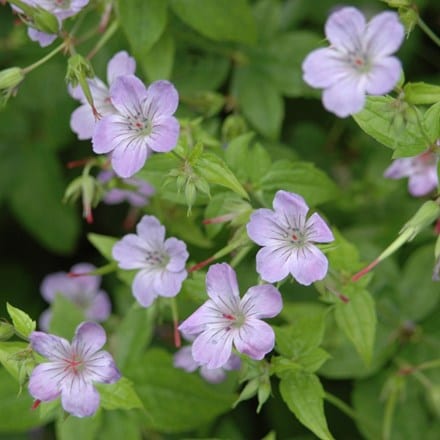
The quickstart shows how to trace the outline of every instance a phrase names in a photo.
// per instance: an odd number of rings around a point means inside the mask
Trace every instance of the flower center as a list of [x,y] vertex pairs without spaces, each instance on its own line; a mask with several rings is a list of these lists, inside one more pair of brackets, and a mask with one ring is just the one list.
[[149,119],[144,116],[138,111],[135,115],[127,116],[129,130],[134,131],[139,135],[146,136],[150,134],[152,128]]
[[348,55],[348,61],[351,66],[357,71],[360,73],[365,73],[369,71],[370,69],[370,64],[367,58],[364,54],[360,53],[352,53]]
[[145,259],[150,265],[155,266],[166,266],[169,261],[169,256],[165,253],[158,251],[147,251],[146,254]]
[[238,328],[242,326],[245,322],[246,318],[242,313],[238,313],[234,315],[227,313],[223,313],[222,316],[227,320],[229,325],[228,325],[227,329],[229,330],[232,328]]
[[294,245],[295,248],[299,248],[304,246],[307,242],[308,240],[306,231],[300,230],[299,228],[295,227],[289,227],[286,233],[286,237],[290,243]]
[[70,0],[55,0],[55,5],[60,8],[66,9],[70,7]]
[[72,373],[76,375],[83,369],[84,365],[84,363],[82,359],[77,355],[73,353],[70,359],[65,359],[66,364],[65,371],[69,370]]

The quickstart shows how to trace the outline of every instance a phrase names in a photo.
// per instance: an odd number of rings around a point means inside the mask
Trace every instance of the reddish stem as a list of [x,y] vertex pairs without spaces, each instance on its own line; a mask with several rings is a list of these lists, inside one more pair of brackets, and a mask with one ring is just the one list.
[[351,279],[354,283],[355,282],[357,281],[372,269],[380,262],[378,259],[376,259],[360,271],[354,275],[353,275]]
[[173,322],[174,328],[174,343],[176,348],[180,348],[181,346],[181,340],[180,333],[178,329],[178,323],[175,319]]
[[90,159],[91,158],[85,158],[83,159],[78,160],[74,161],[71,161],[66,164],[67,168],[71,169],[74,168],[86,165]]
[[209,258],[189,268],[188,271],[190,273],[198,270],[206,266],[215,260],[215,257],[209,257]]
[[41,403],[41,400],[38,399],[34,401],[31,407],[31,409],[32,411],[37,409]]

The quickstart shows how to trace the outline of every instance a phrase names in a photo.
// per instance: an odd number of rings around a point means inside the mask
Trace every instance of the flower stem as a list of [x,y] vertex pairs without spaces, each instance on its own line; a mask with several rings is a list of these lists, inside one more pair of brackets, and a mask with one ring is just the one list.
[[174,329],[174,343],[176,348],[180,348],[181,346],[181,339],[180,334],[178,328],[179,319],[178,316],[178,310],[176,300],[175,298],[171,298],[170,303]]
[[107,29],[97,43],[88,54],[86,57],[88,60],[92,59],[107,42],[113,35],[117,30],[119,25],[117,21],[114,21]]
[[398,393],[395,389],[389,396],[386,403],[384,416],[382,428],[382,440],[390,440],[391,436],[391,432],[393,419],[397,400]]
[[36,62],[24,68],[23,69],[23,73],[26,74],[30,72],[35,69],[49,60],[66,47],[66,41],[59,45],[59,46],[42,58]]
[[418,16],[417,23],[420,28],[436,45],[440,47],[440,39],[429,27],[422,19],[420,16]]

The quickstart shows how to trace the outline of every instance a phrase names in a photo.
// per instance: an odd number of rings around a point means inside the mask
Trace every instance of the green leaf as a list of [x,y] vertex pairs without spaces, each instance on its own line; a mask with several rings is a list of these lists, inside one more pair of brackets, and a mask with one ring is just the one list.
[[363,110],[353,116],[354,119],[365,132],[379,142],[386,146],[395,150],[393,157],[399,157],[414,156],[426,150],[431,142],[420,111],[417,107],[411,106],[404,102],[387,96],[377,96],[373,97],[369,96],[366,101],[366,104]]
[[170,32],[164,32],[158,41],[154,45],[149,52],[145,55],[141,61],[142,62],[142,66],[149,80],[152,81],[163,79],[170,79],[173,66],[175,50],[175,42]]
[[440,86],[421,82],[415,83],[407,83],[404,87],[405,101],[412,104],[434,104],[440,102]]
[[433,143],[440,138],[440,102],[433,105],[425,112],[424,117],[424,124],[427,128],[429,136]]
[[12,438],[12,433],[28,432],[30,430],[46,424],[53,418],[53,414],[44,417],[40,417],[40,410],[32,411],[31,409],[33,402],[32,397],[25,391],[19,394],[19,388],[17,384],[3,368],[0,368],[0,435],[4,433],[6,438]]
[[110,412],[105,411],[102,415],[103,420],[99,431],[97,434],[97,440],[142,440],[142,435],[140,427],[140,423],[136,420],[136,416],[132,412],[115,410]]
[[135,390],[131,381],[124,377],[123,377],[113,384],[94,383],[96,387],[99,391],[101,396],[101,404],[102,408],[109,410],[122,409],[126,410],[138,408],[142,408],[143,406],[141,401]]
[[180,19],[188,25],[205,36],[217,41],[230,41],[251,44],[256,41],[256,28],[251,8],[246,0],[172,0],[171,3],[173,10]]
[[136,389],[146,411],[152,417],[144,419],[147,427],[164,432],[173,432],[188,431],[205,425],[219,415],[229,410],[236,396],[232,392],[226,382],[218,386],[209,385],[195,373],[194,375],[173,367],[172,355],[160,349],[151,349],[136,363],[131,365],[126,375],[135,383]]
[[246,199],[249,197],[246,191],[226,164],[219,156],[209,152],[204,152],[197,162],[194,166],[194,170],[201,176],[205,178],[210,184],[217,184],[230,189]]
[[60,166],[53,152],[48,151],[38,143],[33,143],[24,150],[20,161],[20,165],[16,170],[17,174],[15,184],[10,190],[10,206],[17,219],[41,244],[51,251],[62,254],[68,253],[74,248],[79,231],[78,217],[72,207],[62,204],[64,185]]
[[295,161],[280,160],[273,163],[269,170],[261,179],[261,187],[265,193],[265,198],[271,203],[276,191],[281,189],[299,194],[304,197],[308,205],[312,207],[331,200],[338,196],[338,189],[331,179],[322,171],[316,168],[312,163]]
[[[33,363],[31,357],[31,353],[29,349],[29,344],[22,342],[11,342],[0,342],[0,364],[2,364],[8,373],[14,377],[21,385],[24,381],[29,368],[32,369]],[[16,383],[17,390],[18,392],[18,386]]]
[[150,344],[154,333],[155,319],[157,312],[155,304],[147,308],[141,307],[136,303],[135,302],[125,315],[119,325],[113,337],[112,343],[114,347],[114,354],[116,363],[123,372],[127,365],[137,362],[140,357],[145,351],[146,347]]
[[279,385],[282,398],[289,408],[295,415],[302,424],[303,424],[321,439],[325,440],[334,439],[328,429],[324,411],[324,406],[323,401],[324,395],[324,391],[320,382],[316,375],[304,372],[298,371],[287,373],[281,377],[280,385]]
[[90,417],[79,418],[71,416],[64,419],[59,417],[56,424],[56,438],[59,440],[94,440],[99,432],[102,419],[102,414],[99,410],[94,416]]
[[118,0],[118,13],[120,23],[135,56],[139,61],[143,62],[144,58],[153,46],[160,38],[165,28],[167,19],[167,10],[168,2],[164,0]]
[[113,245],[120,239],[113,237],[111,237],[94,233],[88,233],[87,237],[89,241],[100,253],[104,257],[109,261],[113,261],[112,251]]
[[8,303],[6,305],[8,313],[12,320],[14,326],[17,332],[22,336],[26,338],[36,329],[36,322],[31,319],[28,314],[23,311],[19,309],[14,307]]
[[77,326],[86,319],[84,312],[77,305],[61,294],[56,294],[55,298],[51,305],[52,315],[49,325],[50,333],[63,337],[70,340],[73,336]]
[[376,329],[376,325],[377,319],[374,301],[369,292],[365,290],[360,286],[352,283],[348,285],[342,290],[342,294],[348,297],[349,301],[345,303],[341,301],[335,303],[335,316],[337,324],[345,333],[355,347],[364,362],[368,365],[372,360]]
[[236,97],[241,110],[244,115],[249,121],[257,132],[272,140],[278,139],[284,114],[284,104],[280,93],[267,75],[251,66],[241,67],[236,69],[233,81],[233,93]]

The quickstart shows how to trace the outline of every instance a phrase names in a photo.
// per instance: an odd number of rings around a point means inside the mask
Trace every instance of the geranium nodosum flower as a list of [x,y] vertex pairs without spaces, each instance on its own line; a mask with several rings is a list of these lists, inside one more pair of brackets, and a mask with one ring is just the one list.
[[176,146],[180,129],[178,121],[173,115],[177,108],[178,102],[178,92],[170,82],[162,80],[153,83],[147,88],[135,75],[117,77],[110,88],[110,97],[112,105],[116,108],[116,113],[105,116],[96,123],[92,140],[94,152],[101,154],[111,153],[111,160],[113,168],[119,176],[125,178],[130,177],[142,168],[148,156],[153,152],[168,152]]
[[[81,88],[81,85],[69,90],[72,96],[83,104],[72,113],[70,123],[72,129],[77,135],[80,140],[90,139],[92,138],[96,122],[96,117]],[[107,68],[107,80],[110,87],[116,78],[120,76],[134,74],[136,67],[136,61],[124,51],[120,51],[113,56],[108,63]],[[110,100],[109,89],[106,84],[97,77],[88,80],[89,87],[93,98],[93,102],[96,110],[101,116],[116,112]]]
[[331,14],[325,25],[325,34],[331,45],[327,48],[320,48],[310,53],[303,62],[304,81],[313,87],[324,89],[323,96],[324,107],[340,117],[344,117],[358,112],[363,109],[366,93],[373,95],[382,95],[391,91],[398,81],[401,73],[401,65],[399,60],[391,55],[399,49],[404,37],[404,29],[395,12],[383,12],[375,16],[371,21],[367,23],[362,13],[354,7],[345,7]]
[[118,263],[119,267],[123,269],[140,269],[134,279],[132,287],[134,296],[142,306],[147,307],[151,305],[157,296],[174,297],[180,291],[182,283],[187,277],[185,265],[189,255],[185,243],[173,237],[165,239],[165,229],[154,216],[144,216],[136,226],[137,234],[128,234],[115,244],[112,251],[113,257]]
[[426,151],[418,156],[413,157],[396,159],[384,172],[384,177],[395,179],[399,179],[404,177],[408,177],[408,187],[410,194],[417,197],[426,195],[436,188],[438,184],[437,164],[438,160],[438,156],[434,153],[430,151]]
[[192,346],[192,354],[195,361],[212,369],[219,368],[225,365],[230,358],[233,345],[240,352],[254,359],[260,360],[273,349],[275,339],[273,329],[260,318],[268,318],[276,316],[282,310],[282,299],[280,293],[274,286],[267,284],[250,287],[245,295],[240,300],[238,285],[235,272],[227,263],[213,265],[209,268],[206,278],[207,293],[210,299],[200,307],[179,326],[179,330],[185,334],[196,336]]
[[120,379],[121,375],[116,366],[112,357],[108,352],[101,350],[106,341],[106,334],[102,327],[96,323],[84,322],[78,326],[71,344],[65,339],[54,335],[41,332],[32,332],[30,336],[30,342],[33,349],[50,361],[42,363],[35,367],[31,374],[29,382],[29,392],[36,399],[44,402],[51,401],[61,396],[61,403],[64,410],[78,417],[92,416],[97,410],[100,402],[100,396],[92,383],[113,383]]
[[322,218],[316,213],[307,218],[309,209],[303,198],[296,194],[280,190],[276,193],[273,203],[274,210],[266,209],[258,209],[253,213],[247,226],[247,231],[250,238],[263,248],[259,250],[256,257],[257,271],[263,279],[269,282],[276,282],[282,280],[290,273],[300,284],[309,285],[313,282],[325,278],[328,268],[328,261],[324,254],[313,243],[326,243],[334,240],[333,234]]
[[[111,311],[111,304],[107,293],[100,289],[101,277],[94,275],[83,275],[71,278],[66,272],[57,272],[47,275],[43,280],[40,289],[43,297],[49,304],[54,301],[57,294],[63,295],[71,301],[83,311],[86,319],[98,322],[101,322],[107,319]],[[70,269],[70,273],[86,274],[96,269],[92,264],[84,263],[80,263],[75,265]],[[39,325],[42,330],[46,331],[49,329],[52,313],[49,308],[41,314],[39,321]]]

